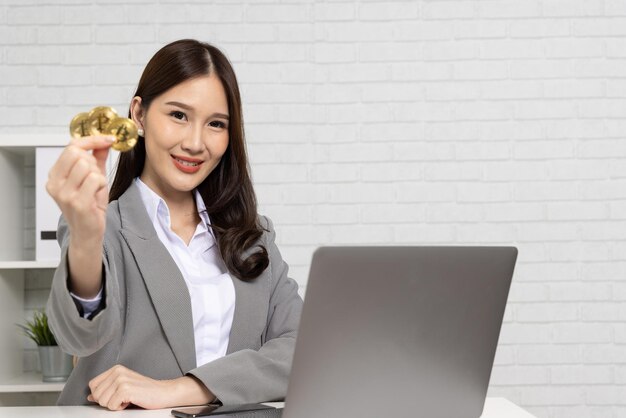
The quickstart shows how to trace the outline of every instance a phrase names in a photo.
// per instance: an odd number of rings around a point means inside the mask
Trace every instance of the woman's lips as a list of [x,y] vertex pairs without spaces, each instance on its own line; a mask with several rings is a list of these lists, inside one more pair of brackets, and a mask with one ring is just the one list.
[[186,173],[195,173],[200,170],[200,167],[203,162],[202,160],[195,159],[184,157],[177,156],[171,155],[172,159],[175,166],[180,170]]

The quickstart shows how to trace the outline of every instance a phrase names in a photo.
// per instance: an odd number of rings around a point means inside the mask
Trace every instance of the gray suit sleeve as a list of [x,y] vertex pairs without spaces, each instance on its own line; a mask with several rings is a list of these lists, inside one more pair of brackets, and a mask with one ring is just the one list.
[[70,293],[68,287],[69,272],[68,261],[69,229],[65,220],[61,217],[57,233],[57,238],[61,247],[61,261],[54,274],[50,293],[46,308],[51,329],[61,349],[67,353],[83,357],[93,354],[101,348],[112,339],[114,334],[120,327],[119,291],[114,268],[109,262],[106,247],[106,237],[103,252],[103,274],[105,299],[103,308],[89,319],[83,318]]
[[298,294],[298,284],[288,276],[288,266],[283,260],[275,243],[275,231],[270,220],[266,218],[269,231],[266,246],[269,253],[271,274],[273,285],[269,303],[269,312],[266,337],[266,341],[258,351],[247,349],[235,352],[192,370],[188,373],[199,379],[224,404],[254,403],[281,400],[285,399],[303,300]]

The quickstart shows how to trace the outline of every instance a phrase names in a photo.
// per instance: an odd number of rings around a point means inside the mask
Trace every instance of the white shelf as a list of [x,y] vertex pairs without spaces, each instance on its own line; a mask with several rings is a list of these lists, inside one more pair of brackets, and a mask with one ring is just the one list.
[[63,390],[65,383],[46,383],[42,381],[42,375],[37,373],[25,373],[17,377],[11,378],[4,381],[0,381],[0,393],[13,393],[36,392],[59,392]]
[[26,269],[55,269],[58,265],[60,261],[36,261],[0,261],[0,270]]
[[49,147],[63,146],[67,145],[71,139],[69,133],[65,135],[63,134],[0,134],[0,147],[5,148],[21,148],[44,147],[51,146]]
[[[32,206],[37,204],[36,192],[37,188],[36,169],[37,147],[65,147],[71,138],[65,129],[54,132],[35,132],[30,134],[4,133],[0,134],[0,190],[2,194],[0,201],[0,298],[0,336],[11,336],[15,334],[15,324],[23,322],[25,310],[25,289],[27,278],[31,276],[38,278],[40,272],[46,279],[50,272],[58,266],[59,260],[35,261],[35,256],[31,254],[32,243],[36,236],[36,222]],[[0,338],[0,394],[8,394],[7,399],[21,393],[31,393],[38,399],[43,396],[53,396],[63,389],[65,383],[44,383],[40,373],[23,373],[24,353],[23,338]],[[41,268],[47,271],[33,271]]]

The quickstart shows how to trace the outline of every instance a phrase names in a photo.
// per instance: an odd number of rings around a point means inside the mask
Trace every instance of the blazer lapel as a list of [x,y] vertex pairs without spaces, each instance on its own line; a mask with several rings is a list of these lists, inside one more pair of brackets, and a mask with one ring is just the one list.
[[194,332],[190,298],[187,286],[181,273],[168,251],[159,239],[149,218],[137,187],[133,182],[128,189],[119,199],[119,205],[122,224],[121,232],[129,247],[134,257],[147,288],[165,335],[176,358],[182,374],[196,368]]
[[[236,296],[236,302],[234,316],[228,343],[227,354],[245,349],[249,349],[251,344],[254,344],[254,337],[258,336],[257,346],[260,348],[262,341],[259,333],[259,329],[264,329],[266,325],[268,312],[271,279],[265,276],[269,275],[270,268],[268,267],[260,276],[251,281],[243,281],[238,279],[230,272],[234,284]],[[245,258],[259,249],[255,244],[243,253],[242,258]]]

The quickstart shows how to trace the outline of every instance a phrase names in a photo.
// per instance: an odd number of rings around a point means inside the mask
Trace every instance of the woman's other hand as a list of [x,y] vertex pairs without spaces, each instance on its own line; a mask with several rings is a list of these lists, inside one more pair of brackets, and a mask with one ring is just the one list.
[[117,365],[92,379],[89,383],[91,393],[87,399],[111,410],[123,410],[131,404],[147,409],[159,409],[179,406],[208,404],[216,398],[202,383],[192,377],[186,376],[170,380],[156,380],[142,375],[121,365]]

